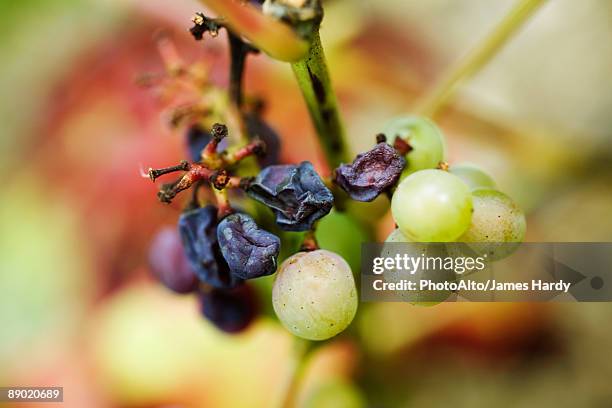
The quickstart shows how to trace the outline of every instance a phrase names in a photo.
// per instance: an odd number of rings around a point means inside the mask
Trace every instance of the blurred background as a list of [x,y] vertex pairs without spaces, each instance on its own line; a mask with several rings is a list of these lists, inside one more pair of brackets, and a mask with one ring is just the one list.
[[[291,368],[292,338],[268,313],[238,337],[222,334],[200,317],[195,298],[175,296],[153,280],[147,267],[147,252],[153,233],[163,226],[175,224],[181,207],[161,205],[155,198],[156,186],[139,175],[142,167],[170,165],[185,157],[183,135],[171,129],[155,96],[134,83],[139,74],[164,70],[153,37],[162,29],[171,36],[186,61],[206,60],[215,83],[227,84],[225,41],[207,39],[197,44],[187,32],[192,14],[204,8],[190,0],[25,0],[0,2],[0,180],[0,386],[63,386],[66,407],[270,407],[279,399]],[[535,304],[451,303],[425,308],[402,303],[362,304],[351,330],[315,350],[298,395],[298,406],[375,407],[501,406],[612,407],[612,304]],[[503,51],[462,90],[437,120],[447,137],[450,162],[476,162],[493,174],[502,190],[517,200],[528,214],[528,241],[612,241],[612,2],[605,0],[554,0],[545,5]],[[413,102],[457,59],[481,39],[512,5],[512,0],[413,0],[327,0],[322,35],[354,153],[366,150],[389,117],[410,112]],[[283,135],[283,161],[309,160],[325,171],[304,106],[288,66],[261,55],[249,60],[245,89],[267,101],[265,118]],[[340,234],[322,244],[342,253],[354,266],[359,264],[359,241],[384,238],[392,226],[384,199],[360,210],[366,217],[336,215],[320,228]],[[382,219],[379,225],[364,225],[376,210]],[[270,303],[265,285],[260,285],[262,302]]]

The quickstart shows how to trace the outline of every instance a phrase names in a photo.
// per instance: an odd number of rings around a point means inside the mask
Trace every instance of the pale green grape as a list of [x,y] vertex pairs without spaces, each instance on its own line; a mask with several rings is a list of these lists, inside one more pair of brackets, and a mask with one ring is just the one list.
[[402,138],[409,144],[412,149],[405,156],[407,163],[401,177],[403,178],[410,174],[420,170],[436,168],[440,162],[444,160],[445,154],[445,147],[444,138],[441,132],[435,124],[429,120],[423,117],[413,116],[403,116],[392,119],[384,128],[383,132],[392,144],[396,137]]
[[495,183],[491,176],[479,167],[470,163],[463,163],[456,165],[452,165],[449,169],[450,173],[454,174],[464,181],[472,191],[480,188],[495,189],[496,187]]
[[285,260],[279,268],[273,288],[272,299],[274,309],[279,319],[288,330],[297,336],[311,340],[324,340],[332,337],[343,331],[351,322],[356,312],[358,303],[357,294],[355,283],[350,267],[344,259],[335,253],[325,250],[317,250],[310,252],[300,252]]
[[422,170],[409,176],[400,183],[393,196],[391,205],[393,217],[402,233],[409,239],[416,242],[447,242],[454,241],[466,231],[471,222],[472,204],[471,194],[467,185],[456,176],[441,170]]
[[[501,259],[512,253],[524,238],[526,230],[526,220],[523,212],[510,197],[498,191],[490,189],[480,189],[472,192],[474,209],[470,227],[457,241],[472,243],[470,246],[475,252],[488,255],[489,260]],[[507,243],[516,243],[516,245],[511,245]]]
[[316,230],[316,238],[320,248],[328,250],[337,253],[345,259],[353,271],[359,271],[361,260],[361,244],[368,241],[368,234],[360,224],[351,215],[333,210],[318,222]]
[[[381,254],[382,257],[388,257],[395,258],[397,254],[401,257],[408,256],[415,259],[419,258],[424,259],[425,257],[446,259],[448,256],[444,244],[431,244],[412,242],[398,229],[395,229],[387,238]],[[383,281],[396,283],[402,281],[414,281],[418,288],[420,280],[425,279],[440,283],[447,281],[451,282],[455,280],[455,274],[453,270],[441,268],[437,264],[429,268],[422,266],[413,271],[400,270],[387,272],[383,274]],[[398,295],[402,300],[418,306],[434,306],[446,300],[450,295],[450,291],[437,291],[416,290],[412,291],[405,291]]]
[[[345,213],[348,214],[362,225],[370,225],[377,222],[379,218],[381,218],[385,215],[389,208],[389,201],[386,194],[382,194],[373,201],[369,202],[363,202],[352,200],[347,200],[345,204]],[[325,220],[325,216],[320,222]]]

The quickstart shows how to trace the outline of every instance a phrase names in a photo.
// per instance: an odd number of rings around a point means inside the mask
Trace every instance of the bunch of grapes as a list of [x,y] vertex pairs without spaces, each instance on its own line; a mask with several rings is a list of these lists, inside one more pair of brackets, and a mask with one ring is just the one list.
[[[201,188],[200,182],[209,183],[217,202],[203,205],[191,199],[178,221],[178,231],[164,228],[154,240],[151,250],[151,264],[156,275],[163,284],[177,293],[199,292],[203,314],[223,331],[236,332],[246,328],[255,315],[254,295],[245,282],[272,274],[277,271],[281,241],[278,236],[259,227],[253,218],[245,212],[235,211],[229,203],[227,189],[238,189],[269,208],[275,216],[277,226],[284,231],[313,232],[317,221],[329,213],[333,206],[334,196],[310,163],[270,165],[262,169],[256,177],[250,178],[229,175],[240,161],[225,151],[216,152],[220,139],[226,135],[226,127],[218,124],[213,127],[213,137],[203,149],[200,161],[162,169],[148,171],[152,179],[176,171],[186,171],[176,182],[163,185],[159,193],[160,201],[171,202],[179,192],[189,188]],[[293,332],[302,337],[319,340],[331,337],[343,330],[353,319],[357,306],[357,294],[352,272],[346,261],[335,253],[318,249],[313,234],[307,234],[302,251],[288,258],[278,269],[278,277],[273,288],[273,306],[281,321]],[[248,145],[239,151],[256,151]]]
[[[277,134],[261,117],[261,101],[242,95],[241,78],[247,56],[258,51],[253,45],[234,33],[222,22],[197,13],[191,32],[198,41],[208,32],[215,38],[221,28],[227,29],[231,52],[230,87],[226,92],[207,82],[201,66],[184,64],[167,41],[161,49],[170,78],[160,85],[165,90],[181,90],[181,101],[190,100],[189,104],[172,108],[173,126],[184,126],[189,160],[172,167],[149,170],[148,176],[154,181],[165,175],[182,172],[177,179],[160,187],[158,197],[161,202],[170,203],[183,191],[191,189],[175,228],[165,228],[158,233],[151,246],[150,261],[154,273],[162,284],[177,293],[199,295],[203,315],[220,329],[232,333],[246,329],[257,315],[258,299],[249,282],[276,273],[272,291],[272,306],[281,323],[296,336],[311,340],[325,340],[338,334],[349,326],[357,311],[358,297],[353,271],[342,255],[319,248],[315,235],[317,224],[335,205],[348,199],[367,203],[384,194],[390,198],[392,213],[398,227],[388,239],[394,242],[465,242],[492,243],[486,250],[492,256],[504,257],[506,247],[495,247],[499,242],[521,242],[525,232],[525,217],[511,199],[496,190],[493,180],[479,168],[469,165],[448,166],[445,162],[443,137],[439,129],[426,118],[410,116],[393,119],[377,137],[374,148],[359,155],[350,163],[343,163],[326,177],[319,175],[309,161],[293,164],[281,163],[279,155],[280,140]],[[302,232],[303,241],[300,249],[279,265],[279,254],[290,233]],[[248,198],[268,208],[270,213],[262,215]],[[266,215],[274,216],[274,225],[264,228]],[[228,142],[233,131],[239,136]],[[335,213],[346,207],[336,205]],[[231,123],[232,133],[224,123]]]
[[[391,208],[398,230],[393,232],[389,238],[395,241],[414,242],[453,242],[480,243],[474,247],[483,248],[487,255],[500,257],[504,254],[495,254],[495,244],[522,242],[526,229],[526,224],[524,214],[510,197],[496,190],[495,182],[487,173],[475,165],[469,164],[448,165],[445,161],[444,139],[439,129],[427,119],[413,116],[394,119],[387,124],[384,131],[386,136],[395,138],[395,146],[404,151],[407,164],[402,173],[400,182],[392,196]],[[500,249],[508,248],[508,245],[498,245]]]
[[[203,79],[197,63],[190,66],[182,63],[171,43],[164,39],[160,50],[166,63],[168,77],[157,88],[167,99],[168,89],[175,91],[177,82],[181,83],[180,105],[171,108],[172,126],[184,128],[188,159],[168,168],[149,169],[147,176],[154,181],[169,174],[182,173],[175,181],[161,185],[157,196],[161,202],[172,203],[181,192],[191,189],[175,228],[166,227],[159,231],[153,241],[150,252],[151,269],[160,282],[172,291],[182,294],[194,293],[199,297],[203,316],[223,331],[233,333],[245,330],[257,315],[258,305],[257,292],[248,282],[278,272],[274,286],[272,303],[281,322],[296,335],[310,339],[322,340],[338,334],[350,324],[357,310],[357,293],[353,274],[346,261],[338,254],[318,248],[314,233],[317,222],[332,210],[335,196],[308,160],[298,164],[281,164],[279,158],[280,140],[277,134],[261,117],[261,101],[245,99],[239,86],[224,92]],[[247,197],[269,208],[275,220],[275,230],[305,234],[301,250],[278,265],[281,243],[279,235],[262,228],[255,219],[262,217],[256,210],[249,214],[244,201]],[[256,52],[254,47],[228,30],[232,54],[231,71],[242,68],[247,54]],[[226,28],[221,21],[197,14],[191,32],[198,41],[207,31],[215,37],[219,29]],[[212,122],[219,119],[234,123],[241,143],[228,142],[230,130],[225,124]],[[185,88],[192,91],[192,101],[186,105]],[[229,98],[219,97],[210,102],[215,96],[229,94]],[[240,74],[234,80],[240,81]]]

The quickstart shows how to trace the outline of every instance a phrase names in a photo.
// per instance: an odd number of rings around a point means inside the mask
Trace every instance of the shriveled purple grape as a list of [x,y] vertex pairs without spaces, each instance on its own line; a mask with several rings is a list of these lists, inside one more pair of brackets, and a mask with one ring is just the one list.
[[165,227],[158,232],[152,241],[149,253],[149,262],[152,273],[163,285],[174,292],[183,294],[192,292],[198,287],[199,281],[185,254],[180,237],[176,229],[172,227]]
[[211,138],[210,132],[200,126],[196,124],[189,127],[186,134],[186,142],[189,155],[191,161],[195,162],[199,162],[201,159],[201,152],[209,142]]
[[246,114],[245,121],[249,135],[253,138],[259,138],[265,143],[265,155],[258,157],[258,164],[263,167],[279,163],[280,159],[280,155],[281,143],[278,135],[275,130],[270,127],[265,121],[255,114]]
[[241,279],[252,279],[272,274],[276,271],[278,254],[280,249],[280,240],[276,235],[259,228],[253,219],[246,214],[236,213],[228,216],[221,221],[217,228],[217,236],[221,251],[233,275]]
[[208,292],[204,292],[200,294],[201,313],[220,330],[230,333],[236,333],[246,329],[255,318],[258,311],[258,306],[255,292],[252,288],[245,284],[232,289],[213,289]]
[[305,161],[299,165],[276,165],[265,167],[246,189],[249,196],[261,202],[271,208],[276,216],[276,221],[280,228],[287,231],[305,231],[311,229],[314,222],[328,214],[333,205],[333,196],[314,169],[310,162]]
[[353,163],[349,164],[342,164],[336,171],[336,176],[335,180],[338,185],[349,194],[351,198],[357,201],[369,202],[373,200],[379,195],[397,182],[405,165],[405,159],[398,154],[395,149],[386,143],[378,143],[373,149],[357,156]]
[[210,205],[205,207],[200,208],[183,213],[179,218],[178,227],[185,253],[190,264],[199,279],[203,282],[217,288],[228,288],[236,286],[240,281],[230,273],[229,267],[226,262],[221,252],[217,239],[216,226],[217,228],[217,210],[214,206]]

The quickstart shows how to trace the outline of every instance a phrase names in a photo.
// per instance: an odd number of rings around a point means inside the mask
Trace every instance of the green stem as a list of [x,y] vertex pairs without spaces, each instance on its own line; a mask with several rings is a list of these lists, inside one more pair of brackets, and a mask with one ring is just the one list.
[[283,392],[282,397],[279,402],[278,408],[291,408],[295,406],[300,384],[303,378],[307,365],[309,352],[313,349],[313,343],[310,341],[295,337],[294,340],[294,348],[292,356],[290,371]]
[[308,54],[304,59],[291,64],[294,73],[308,108],[312,120],[330,169],[336,168],[340,163],[349,161],[349,154],[346,142],[345,134],[337,104],[336,97],[332,87],[323,49],[317,28],[313,34],[311,46]]
[[528,20],[538,8],[544,4],[547,0],[518,0],[516,4],[488,36],[469,53],[452,67],[448,71],[431,91],[427,94],[417,103],[416,112],[425,116],[432,117],[441,110],[457,90],[462,83],[474,75],[491,60],[491,59]]

